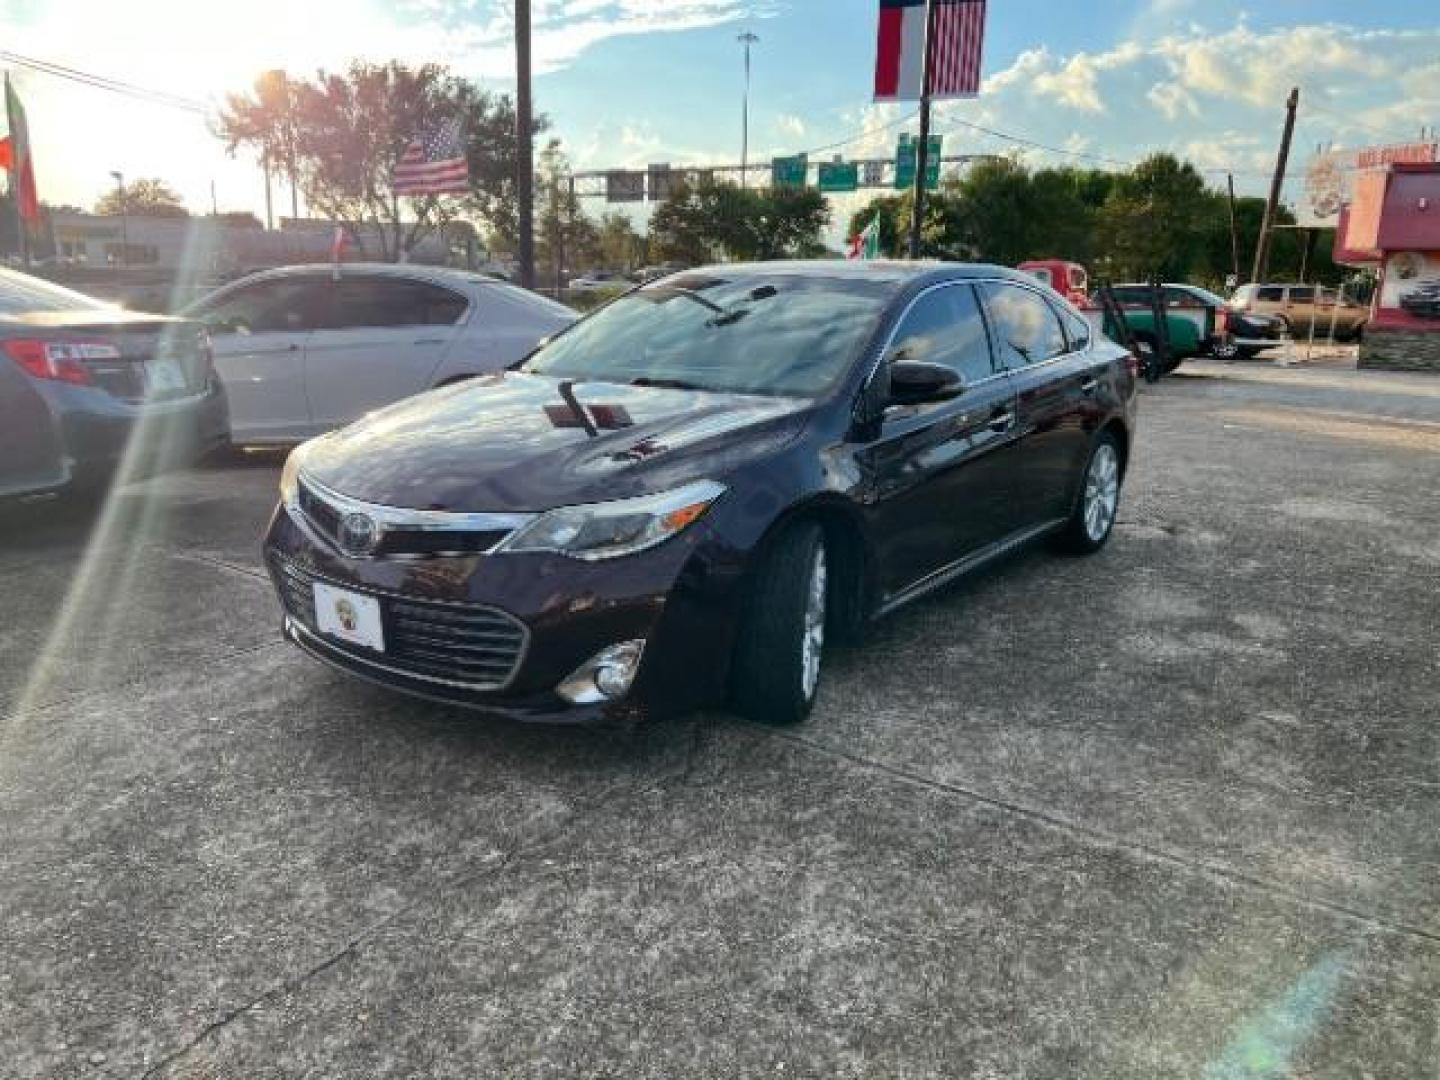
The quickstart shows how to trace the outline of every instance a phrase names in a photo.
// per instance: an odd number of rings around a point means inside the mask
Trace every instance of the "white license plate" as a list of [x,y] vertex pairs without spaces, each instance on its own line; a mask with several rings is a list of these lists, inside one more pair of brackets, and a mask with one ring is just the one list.
[[317,625],[320,632],[345,642],[380,652],[384,652],[384,636],[379,603],[377,599],[315,581],[313,588]]
[[185,389],[185,379],[184,374],[178,363],[172,360],[152,360],[147,365],[150,388],[153,392],[164,393]]

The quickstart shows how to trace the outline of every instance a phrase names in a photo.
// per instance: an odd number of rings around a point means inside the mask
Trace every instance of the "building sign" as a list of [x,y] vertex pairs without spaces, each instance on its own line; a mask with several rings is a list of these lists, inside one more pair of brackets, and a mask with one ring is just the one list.
[[[913,139],[906,133],[902,133],[897,143],[894,186],[898,190],[907,190],[914,187],[917,164],[918,139]],[[942,135],[930,134],[928,141],[925,187],[930,190],[938,189],[941,161]]]
[[1297,224],[1306,228],[1332,228],[1338,225],[1341,207],[1352,203],[1356,195],[1355,188],[1357,175],[1370,170],[1383,169],[1395,164],[1430,163],[1440,161],[1440,142],[1419,142],[1359,148],[1355,150],[1337,150],[1323,151],[1312,157],[1306,168],[1303,194],[1295,207]]
[[648,196],[651,202],[663,202],[669,198],[676,179],[668,163],[649,164],[647,172],[648,180]]
[[821,192],[851,192],[857,190],[859,183],[859,172],[857,163],[838,162],[821,163],[818,168],[818,187]]
[[615,170],[606,174],[606,200],[611,203],[622,202],[636,202],[643,201],[645,174],[635,171]]
[[1398,144],[1365,148],[1358,150],[1355,154],[1356,167],[1363,169],[1383,167],[1394,164],[1430,164],[1439,161],[1440,143],[1432,142],[1418,142],[1420,143]]
[[778,187],[805,187],[808,164],[807,155],[801,154],[788,157],[776,157],[772,159],[772,185]]

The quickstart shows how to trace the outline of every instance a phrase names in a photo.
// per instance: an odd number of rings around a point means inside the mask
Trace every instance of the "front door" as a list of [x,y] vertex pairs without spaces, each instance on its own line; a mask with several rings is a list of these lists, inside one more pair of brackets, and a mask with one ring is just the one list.
[[[856,456],[867,482],[870,523],[877,540],[882,603],[1011,533],[1015,523],[1008,452],[1016,427],[1014,390],[1007,377],[993,370],[986,328],[973,287],[965,282],[931,289],[915,302],[898,326],[884,365],[899,359],[943,364],[959,372],[967,387],[952,401],[886,407],[873,438],[857,446]],[[884,369],[877,373],[875,392],[882,392],[889,380]]]
[[1005,282],[991,282],[982,286],[999,362],[1010,371],[1017,402],[1018,450],[1014,473],[1016,507],[1022,527],[1038,527],[1065,517],[1089,444],[1086,426],[1099,384],[1089,354],[1089,324],[1072,315],[1068,338],[1059,309],[1037,290]]
[[290,440],[307,437],[313,430],[304,375],[305,349],[319,318],[323,277],[296,275],[257,281],[223,293],[198,306],[192,314],[206,323],[212,338],[216,368],[226,388],[230,410],[232,436],[235,442]]
[[305,380],[316,429],[329,430],[357,419],[366,413],[427,389],[454,340],[469,303],[463,295],[438,285],[397,275],[349,275],[332,284],[332,300],[328,322],[309,339],[305,362]]

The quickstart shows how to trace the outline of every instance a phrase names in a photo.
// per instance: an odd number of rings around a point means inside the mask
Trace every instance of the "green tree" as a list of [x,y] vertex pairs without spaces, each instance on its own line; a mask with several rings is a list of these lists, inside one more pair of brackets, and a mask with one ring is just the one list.
[[903,204],[904,216],[907,226],[910,216],[908,196],[887,196],[875,196],[865,205],[851,215],[846,235],[848,240],[860,234],[878,215],[880,220],[879,250],[885,255],[895,257],[900,255],[904,235],[899,224]]
[[728,181],[694,186],[681,182],[672,189],[671,197],[656,210],[650,222],[652,244],[658,257],[696,263],[724,258],[742,260],[814,255],[823,251],[822,233],[829,220],[829,204],[816,189],[773,188],[757,190],[743,189]]
[[[355,61],[345,73],[318,72],[313,81],[270,73],[252,94],[230,95],[215,128],[232,152],[245,145],[272,161],[291,156],[296,181],[313,210],[354,227],[357,243],[363,247],[369,225],[385,259],[399,260],[420,240],[455,219],[477,216],[494,232],[513,240],[517,230],[515,116],[510,97],[484,92],[435,63],[412,67],[396,62],[380,65]],[[454,121],[460,124],[469,165],[470,191],[464,195],[401,197],[393,189],[394,168],[411,141]],[[548,123],[540,116],[533,127],[538,134]]]
[[1164,280],[1183,281],[1206,268],[1202,239],[1223,211],[1218,193],[1208,189],[1197,169],[1169,154],[1161,153],[1149,157],[1129,173],[1118,175],[1098,218],[1097,239],[1101,256],[1096,260],[1102,273],[1118,278],[1140,279],[1155,276]]
[[564,270],[577,268],[593,260],[596,248],[595,226],[581,212],[578,199],[570,185],[570,166],[558,140],[552,138],[540,152],[536,173],[536,190],[537,260],[542,271],[541,277],[554,280],[556,290],[562,286]]
[[628,272],[634,269],[646,259],[646,239],[638,232],[624,212],[612,211],[601,215],[597,229],[597,255],[604,267]]
[[190,216],[180,196],[162,180],[154,178],[140,178],[107,193],[96,202],[94,212],[99,215],[118,215],[122,213],[139,217],[157,217],[182,218]]

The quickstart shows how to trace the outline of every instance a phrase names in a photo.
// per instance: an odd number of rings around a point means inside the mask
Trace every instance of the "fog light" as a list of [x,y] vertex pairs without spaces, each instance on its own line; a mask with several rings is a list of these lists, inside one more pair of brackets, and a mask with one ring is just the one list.
[[590,704],[619,698],[628,692],[640,664],[645,644],[644,639],[635,639],[607,647],[583,664],[557,686],[556,692],[571,704]]

